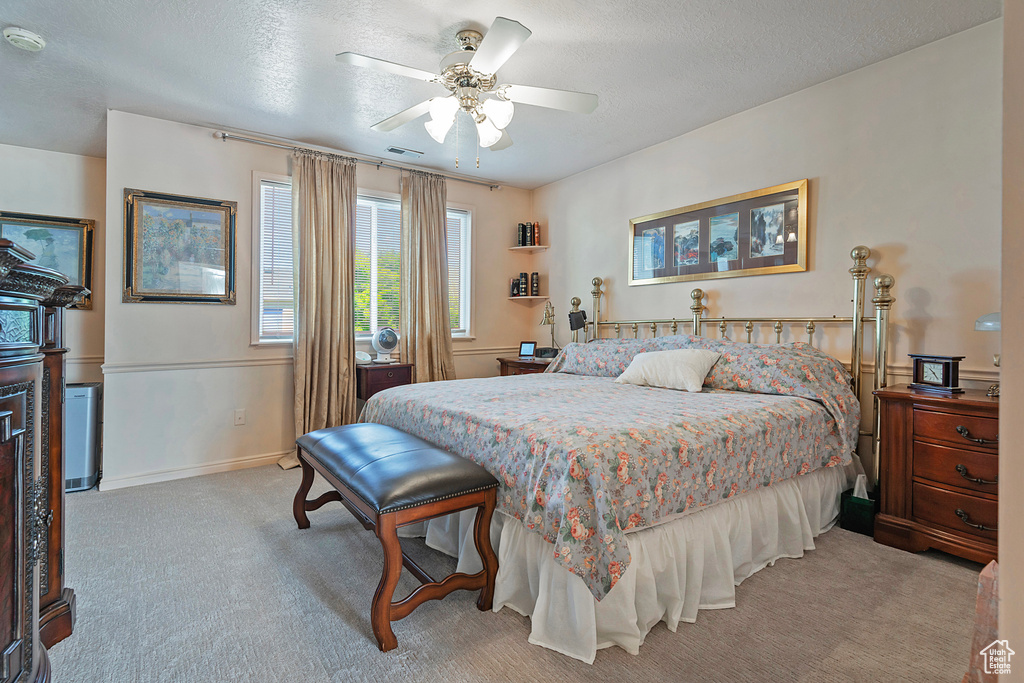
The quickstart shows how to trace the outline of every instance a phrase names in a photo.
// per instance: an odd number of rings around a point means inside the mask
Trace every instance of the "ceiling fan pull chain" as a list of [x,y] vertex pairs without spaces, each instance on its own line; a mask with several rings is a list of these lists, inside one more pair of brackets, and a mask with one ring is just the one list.
[[457,111],[455,120],[456,132],[456,149],[455,164],[455,168],[458,169],[459,165],[459,141],[460,143],[459,135],[460,129],[458,113]]
[[476,149],[476,168],[479,169],[480,167],[480,160],[479,153],[480,147],[479,140],[479,136],[477,136],[476,141],[477,142]]

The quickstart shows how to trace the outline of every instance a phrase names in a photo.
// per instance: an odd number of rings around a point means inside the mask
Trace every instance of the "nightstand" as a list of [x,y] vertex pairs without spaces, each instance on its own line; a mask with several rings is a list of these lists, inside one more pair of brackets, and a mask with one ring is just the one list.
[[998,398],[987,397],[983,391],[971,390],[949,397],[912,391],[906,385],[875,391],[880,403],[880,457],[881,511],[876,519],[874,537],[877,542],[914,552],[934,548],[985,564],[997,557],[998,495]]
[[412,383],[412,364],[366,364],[357,366],[357,398],[366,400],[376,393],[389,388]]
[[497,359],[500,365],[500,375],[504,376],[540,373],[544,372],[553,359],[523,359],[516,357],[499,357]]

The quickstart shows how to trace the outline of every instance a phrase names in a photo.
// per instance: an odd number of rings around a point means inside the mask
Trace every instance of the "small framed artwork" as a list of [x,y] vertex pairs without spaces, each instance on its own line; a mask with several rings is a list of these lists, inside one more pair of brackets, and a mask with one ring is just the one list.
[[235,304],[235,226],[238,203],[129,189],[124,189],[125,246],[123,303],[206,303]]
[[638,285],[802,271],[806,270],[807,236],[807,190],[808,180],[803,180],[641,217],[630,221],[629,285]]
[[[33,264],[55,270],[67,276],[71,285],[80,285],[91,291],[94,230],[95,220],[35,215],[0,211],[0,238],[8,239],[36,255]],[[92,294],[81,298],[68,308],[92,310]]]

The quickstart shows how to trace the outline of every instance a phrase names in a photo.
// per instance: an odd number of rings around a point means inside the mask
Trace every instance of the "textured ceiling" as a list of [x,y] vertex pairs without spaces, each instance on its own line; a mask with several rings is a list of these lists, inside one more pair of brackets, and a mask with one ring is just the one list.
[[432,71],[455,46],[454,32],[467,27],[485,31],[497,14],[523,22],[534,34],[499,72],[499,81],[598,93],[601,104],[590,116],[519,105],[508,131],[516,144],[500,152],[481,150],[480,170],[473,168],[476,135],[462,126],[460,172],[530,189],[684,133],[700,126],[1001,16],[1000,0],[680,0],[451,2],[308,0],[32,0],[0,0],[0,22],[41,33],[49,46],[35,55],[0,42],[0,143],[104,157],[106,108],[180,121],[257,132],[399,161],[384,150],[390,144],[427,152],[415,164],[453,172],[455,134],[440,146],[427,135],[420,120],[387,134],[369,131],[370,125],[444,90],[440,86],[336,63],[334,53],[352,51]]

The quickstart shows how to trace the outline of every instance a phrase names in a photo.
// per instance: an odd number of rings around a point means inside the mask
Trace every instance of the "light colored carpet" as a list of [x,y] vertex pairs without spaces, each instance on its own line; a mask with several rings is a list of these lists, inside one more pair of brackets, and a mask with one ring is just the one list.
[[[475,609],[476,594],[460,591],[441,601],[428,602],[394,627],[400,646],[386,655],[378,651],[370,628],[369,605],[381,571],[380,544],[337,503],[310,513],[312,529],[298,531],[291,515],[291,501],[301,473],[271,466],[107,492],[87,492],[68,495],[66,567],[68,582],[79,598],[75,634],[51,651],[56,683],[179,681],[604,681],[929,681],[960,681],[968,660],[978,566],[936,554],[914,555],[878,545],[868,538],[834,528],[818,540],[818,548],[800,560],[783,560],[748,579],[738,590],[736,609],[701,612],[696,624],[681,624],[677,634],[658,624],[636,657],[616,648],[601,651],[591,666],[527,643],[529,620],[507,609],[495,614]],[[455,562],[415,541],[402,541],[435,577],[450,572]],[[396,596],[418,585],[406,573]]]

